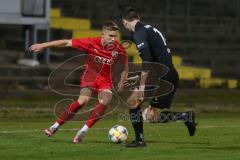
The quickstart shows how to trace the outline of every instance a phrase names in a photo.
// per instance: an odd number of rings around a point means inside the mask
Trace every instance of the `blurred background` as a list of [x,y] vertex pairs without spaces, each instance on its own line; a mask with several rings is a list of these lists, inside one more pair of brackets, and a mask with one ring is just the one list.
[[[0,11],[0,77],[1,99],[0,103],[1,115],[7,117],[14,113],[17,117],[21,111],[30,117],[24,109],[41,107],[32,112],[39,113],[38,116],[42,114],[46,116],[45,111],[39,109],[45,105],[46,111],[50,111],[59,98],[57,94],[52,93],[48,86],[48,76],[57,66],[72,56],[76,55],[76,51],[69,49],[57,49],[45,50],[44,53],[37,55],[28,53],[26,50],[31,44],[60,39],[66,39],[97,36],[101,35],[101,26],[104,21],[110,19],[116,21],[121,28],[120,40],[132,40],[131,34],[124,29],[121,23],[121,12],[126,6],[130,5],[137,8],[142,18],[143,22],[148,23],[157,28],[162,32],[165,37],[173,55],[173,60],[180,76],[180,88],[175,99],[174,106],[186,108],[186,107],[193,108],[200,112],[236,112],[240,111],[239,100],[240,102],[240,93],[239,89],[240,85],[240,44],[240,4],[239,0],[146,0],[50,0],[1,0]],[[141,62],[136,53],[136,48],[133,46],[128,49],[129,55],[129,61],[136,62]],[[79,75],[72,78],[77,84],[79,81]],[[52,112],[48,112],[47,116],[51,116]]]

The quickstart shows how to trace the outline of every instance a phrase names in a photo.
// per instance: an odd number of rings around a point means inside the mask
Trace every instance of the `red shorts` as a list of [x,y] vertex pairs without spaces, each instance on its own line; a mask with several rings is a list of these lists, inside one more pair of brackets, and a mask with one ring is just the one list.
[[113,90],[112,89],[112,83],[108,81],[104,81],[99,79],[97,79],[93,82],[89,82],[82,80],[81,79],[80,86],[81,88],[88,87],[94,90],[94,92],[97,92],[98,93],[104,90],[105,89]]

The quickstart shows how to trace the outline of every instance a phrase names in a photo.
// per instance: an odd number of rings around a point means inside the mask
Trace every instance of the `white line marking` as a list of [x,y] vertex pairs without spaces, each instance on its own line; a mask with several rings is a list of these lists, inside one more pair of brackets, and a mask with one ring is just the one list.
[[[18,133],[28,133],[43,132],[43,129],[36,129],[30,130],[32,129],[26,130],[19,130],[15,129],[17,130],[0,130],[0,134]],[[212,128],[235,128],[240,127],[240,125],[229,125],[225,126],[209,125],[209,126],[207,125],[205,126],[197,126],[197,128],[209,129]],[[73,128],[69,129],[58,129],[61,131],[77,131],[80,129],[78,128]],[[108,130],[111,128],[102,127],[104,128],[93,128],[90,130]]]
[[[30,129],[28,130],[0,130],[0,134],[16,133],[31,133],[38,132],[42,132],[45,130],[41,129],[36,129],[30,130]],[[81,128],[73,128],[71,129],[59,129],[59,131],[77,131]],[[91,128],[94,130],[109,130],[109,128]]]
[[211,125],[207,126],[197,126],[197,128],[235,128],[240,127],[240,125],[234,125],[220,126]]

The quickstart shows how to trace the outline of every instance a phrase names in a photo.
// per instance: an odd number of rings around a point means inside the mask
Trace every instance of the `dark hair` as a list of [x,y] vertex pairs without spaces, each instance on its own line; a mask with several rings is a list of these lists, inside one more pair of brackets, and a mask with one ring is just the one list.
[[108,21],[104,22],[102,29],[104,30],[115,31],[119,30],[119,28],[117,24],[115,22],[111,21]]
[[136,9],[130,6],[129,6],[125,8],[122,15],[122,19],[124,19],[128,21],[139,20],[140,18],[138,13]]

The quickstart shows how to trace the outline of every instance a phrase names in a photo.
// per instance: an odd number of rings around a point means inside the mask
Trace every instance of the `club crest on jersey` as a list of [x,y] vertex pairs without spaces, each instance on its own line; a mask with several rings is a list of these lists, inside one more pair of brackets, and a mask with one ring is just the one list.
[[112,57],[115,58],[118,56],[118,52],[116,51],[112,51]]

